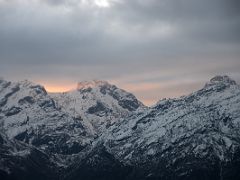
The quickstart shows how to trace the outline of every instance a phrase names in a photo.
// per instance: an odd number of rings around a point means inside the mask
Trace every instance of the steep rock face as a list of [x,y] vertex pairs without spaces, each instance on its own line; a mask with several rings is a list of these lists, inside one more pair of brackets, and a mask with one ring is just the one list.
[[83,126],[81,118],[74,118],[60,111],[56,106],[54,100],[50,97],[42,86],[26,81],[15,83],[2,80],[0,82],[0,122],[4,131],[10,139],[16,139],[31,145],[33,145],[49,153],[56,153],[62,155],[71,155],[79,152],[91,142],[92,138]]
[[71,91],[63,93],[55,93],[51,95],[55,100],[58,107],[60,107],[63,111],[76,117],[82,117],[86,127],[94,134],[99,135],[108,128],[122,118],[126,117],[136,111],[140,109],[145,108],[143,104],[137,100],[135,96],[119,88],[104,81],[87,81],[78,83],[76,90]]

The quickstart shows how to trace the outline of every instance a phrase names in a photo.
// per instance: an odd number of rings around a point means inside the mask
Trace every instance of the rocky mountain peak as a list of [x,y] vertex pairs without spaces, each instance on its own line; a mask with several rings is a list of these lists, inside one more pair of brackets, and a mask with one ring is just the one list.
[[209,86],[221,84],[230,85],[235,85],[237,84],[236,81],[235,81],[228,76],[226,75],[221,76],[220,75],[216,76],[209,80],[211,81],[205,85],[208,87]]
[[217,76],[213,77],[210,81],[212,83],[217,83],[221,82],[225,83],[234,84],[235,86],[236,82],[228,76],[226,75],[222,76]]
[[83,81],[78,83],[77,86],[77,90],[81,90],[91,88],[104,86],[108,86],[111,85],[106,81],[98,80],[94,80],[90,81]]

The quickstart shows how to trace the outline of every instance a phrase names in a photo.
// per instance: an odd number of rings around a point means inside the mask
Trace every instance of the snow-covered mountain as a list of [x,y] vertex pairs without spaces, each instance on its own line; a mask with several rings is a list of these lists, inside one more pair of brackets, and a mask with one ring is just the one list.
[[[133,180],[137,179],[146,180],[168,179],[177,180],[189,180],[193,179],[200,180],[221,179],[234,180],[240,179],[240,86],[227,76],[215,76],[203,88],[189,95],[174,99],[167,99],[159,101],[156,105],[149,108],[144,107],[134,96],[114,86],[102,81],[84,82],[79,84],[77,89],[66,93],[48,95],[44,88],[26,81],[17,83],[13,83],[1,80],[0,85],[0,157],[4,156],[2,149],[7,149],[8,161],[0,161],[0,177],[7,177],[9,165],[4,162],[11,162],[10,169],[17,169],[29,160],[28,156],[35,161],[39,161],[29,148],[39,152],[40,169],[36,172],[34,167],[34,172],[39,173],[41,169],[45,169],[46,173],[53,167],[56,171],[51,175],[52,179],[64,179],[69,180],[82,179],[97,180],[118,179]],[[29,166],[26,166],[27,171],[20,171],[18,179],[27,174]],[[23,154],[20,165],[15,161],[17,153],[17,158]],[[43,167],[41,162],[44,162],[50,166]],[[16,148],[13,142],[17,143],[20,148]],[[29,175],[26,179],[31,179]]]
[[[151,108],[139,112],[111,127],[108,132],[102,136],[102,143],[95,148],[99,151],[91,153],[82,163],[78,164],[79,168],[69,175],[70,179],[74,179],[78,176],[88,180],[90,169],[97,172],[92,177],[92,179],[122,179],[220,179],[240,179],[240,112],[240,87],[237,83],[226,76],[216,76],[207,83],[204,88],[189,95],[178,99],[167,99],[159,102]],[[102,166],[107,168],[101,171]],[[113,171],[115,175],[111,174]]]
[[78,84],[78,88],[74,91],[66,93],[49,95],[46,91],[43,86],[27,81],[15,82],[0,80],[0,120],[2,131],[7,135],[9,139],[15,139],[34,146],[44,151],[49,154],[57,154],[65,161],[67,155],[71,160],[75,154],[77,154],[90,145],[100,135],[102,131],[121,119],[129,115],[138,109],[143,108],[143,104],[136,99],[133,95],[103,81],[83,82]]
[[[139,159],[139,153],[136,152],[141,150],[143,158],[154,156],[155,154],[165,152],[166,149],[183,146],[186,142],[190,144],[186,149],[200,156],[205,156],[207,152],[203,152],[208,146],[212,146],[214,153],[221,160],[226,160],[225,151],[233,150],[239,145],[240,135],[240,86],[226,76],[222,77],[218,76],[213,78],[210,82],[206,84],[204,88],[187,96],[176,99],[168,99],[160,101],[150,109],[134,115],[130,118],[124,120],[110,130],[110,133],[103,138],[107,138],[106,144],[111,150],[111,152],[115,152],[115,147],[118,152],[121,146],[121,150],[119,153],[114,153],[120,158],[130,162]],[[191,143],[187,142],[191,139]],[[219,142],[220,146],[216,146]],[[181,152],[185,154],[188,152]]]
[[0,120],[1,126],[5,134],[11,139],[15,139],[37,147],[49,153],[55,153],[65,155],[78,153],[92,141],[91,135],[87,133],[87,129],[84,128],[82,124],[82,119],[73,117],[60,111],[56,106],[54,101],[47,93],[44,87],[35,84],[28,81],[17,82],[17,83],[0,80]]
[[55,93],[49,94],[55,99],[57,105],[62,111],[71,115],[75,117],[81,117],[86,126],[90,129],[92,134],[98,135],[101,134],[112,125],[117,122],[122,118],[124,118],[130,115],[134,112],[139,110],[145,108],[143,104],[139,101],[137,99],[134,95],[116,87],[115,85],[112,85],[105,81],[98,81],[86,81],[78,83],[76,90],[71,91],[62,93]]

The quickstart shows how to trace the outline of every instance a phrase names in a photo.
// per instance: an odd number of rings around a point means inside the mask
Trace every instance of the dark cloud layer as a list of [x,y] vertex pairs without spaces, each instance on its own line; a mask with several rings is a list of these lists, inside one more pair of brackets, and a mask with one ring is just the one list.
[[[240,35],[240,4],[238,0],[137,0],[9,0],[0,0],[0,75],[14,80],[26,78],[34,81],[45,82],[60,82],[63,78],[65,82],[96,78],[109,80],[127,88],[127,83],[146,83],[165,84],[167,89],[186,89],[181,87],[176,88],[176,82],[180,82],[190,77],[200,84],[215,74],[229,74],[240,82]],[[157,97],[161,97],[159,87],[153,90]],[[189,79],[188,83],[190,88],[189,93],[195,86]],[[143,100],[145,91],[138,94]],[[174,94],[178,95],[185,91]]]

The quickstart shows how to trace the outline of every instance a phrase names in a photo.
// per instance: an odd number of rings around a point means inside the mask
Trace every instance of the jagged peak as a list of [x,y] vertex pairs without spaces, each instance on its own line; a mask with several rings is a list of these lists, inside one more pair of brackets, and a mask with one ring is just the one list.
[[91,81],[83,81],[78,83],[77,86],[77,90],[79,90],[84,89],[97,87],[102,86],[110,86],[110,85],[107,81],[97,80],[93,80]]
[[220,82],[224,82],[234,84],[236,84],[236,82],[228,76],[227,75],[221,76],[219,76],[219,75],[214,77],[209,81],[213,83]]
[[211,79],[210,80],[205,86],[206,87],[213,85],[220,84],[232,85],[236,85],[237,84],[236,81],[235,81],[228,76],[226,75],[224,75],[220,76],[222,75],[218,75],[216,76]]
[[37,85],[36,83],[30,81],[25,79],[25,80],[20,81],[17,83],[24,85],[24,86],[28,86]]
[[26,88],[33,89],[38,93],[42,93],[46,95],[47,93],[47,92],[44,86],[41,85],[28,80],[25,80],[17,82],[18,85],[20,85],[20,87]]

